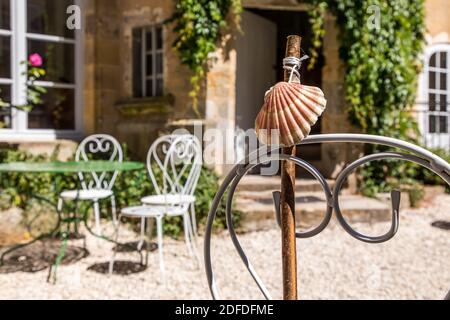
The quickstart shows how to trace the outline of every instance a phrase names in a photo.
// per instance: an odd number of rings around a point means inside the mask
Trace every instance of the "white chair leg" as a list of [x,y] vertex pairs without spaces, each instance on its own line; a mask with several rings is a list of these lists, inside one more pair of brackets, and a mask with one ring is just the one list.
[[160,272],[161,280],[164,285],[167,285],[166,278],[165,268],[163,250],[163,228],[162,221],[163,217],[162,216],[158,216],[157,218],[156,216],[157,228],[157,239],[159,255]]
[[191,223],[189,217],[188,213],[187,213],[183,215],[183,233],[184,231],[186,245],[188,249],[189,253],[193,258],[195,257],[193,249],[191,242],[189,230],[190,230],[190,228],[189,224]]
[[99,205],[98,200],[94,200],[94,211],[95,219],[96,231],[97,235],[101,235],[100,217],[100,209]]
[[111,275],[113,274],[114,266],[115,259],[117,251],[117,245],[119,237],[120,222],[121,216],[120,214],[118,218],[118,222],[115,226],[115,231],[114,240],[116,244],[116,248],[114,250],[113,248],[113,253],[110,261],[109,268],[109,274]]
[[198,236],[197,224],[196,217],[195,209],[195,205],[196,204],[192,203],[191,208],[191,220],[193,229],[193,233],[195,237],[195,240],[197,240]]
[[114,225],[117,224],[117,216],[116,207],[116,203],[114,195],[112,196],[111,197],[111,207],[113,223]]
[[147,220],[147,226],[146,224],[148,235],[148,241],[149,241],[146,252],[146,265],[148,265],[149,255],[152,248],[153,234],[153,219],[152,221],[149,217]]
[[139,251],[141,250],[143,245],[145,241],[145,231],[146,221],[145,217],[141,217],[141,228],[140,237],[139,241],[137,245],[137,250]]
[[185,231],[184,229],[186,242],[192,257],[195,259],[198,268],[200,265],[200,260],[195,242],[193,233],[192,226],[189,220],[189,215],[187,212],[184,216],[185,224]]
[[62,199],[64,198],[59,197],[57,205],[57,210],[60,214],[61,213],[63,205],[64,200]]

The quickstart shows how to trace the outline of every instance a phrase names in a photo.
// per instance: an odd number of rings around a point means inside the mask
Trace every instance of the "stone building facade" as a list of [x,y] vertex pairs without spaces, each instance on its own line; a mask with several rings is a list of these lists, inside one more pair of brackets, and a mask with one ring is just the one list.
[[[197,117],[193,112],[190,97],[189,69],[182,65],[172,46],[175,36],[170,25],[163,25],[164,45],[163,79],[164,83],[164,93],[163,97],[137,98],[133,96],[132,33],[134,28],[145,26],[160,25],[171,16],[173,8],[172,1],[143,0],[121,1],[107,1],[97,0],[86,3],[85,56],[84,122],[86,134],[97,132],[110,133],[127,143],[131,151],[142,157],[151,142],[157,135],[180,126],[189,128]],[[245,130],[250,129],[254,118],[262,103],[264,92],[276,81],[280,80],[280,56],[277,51],[288,33],[300,33],[307,29],[306,6],[293,1],[243,1],[245,11],[243,15],[243,33],[233,29],[227,37],[227,45],[211,55],[208,72],[199,98],[200,110],[204,111],[203,128],[233,129],[238,126]],[[345,117],[343,99],[343,67],[338,57],[337,31],[331,16],[326,21],[327,34],[321,59],[328,62],[316,70],[314,77],[320,78],[318,85],[324,89],[329,101],[328,109],[322,119],[320,132],[347,132],[352,130]],[[248,66],[240,57],[245,56],[248,49],[244,46],[255,35],[272,27],[276,30],[280,21],[275,17],[282,12],[290,19],[299,19],[304,21],[291,30],[283,29],[283,35],[274,31],[272,39],[273,43],[262,40],[252,46],[269,45],[272,52],[270,64],[262,65],[255,69],[268,69],[261,75],[267,82],[251,89],[252,97],[240,97],[241,93],[249,91],[249,76],[254,70],[256,65]],[[312,161],[319,165],[323,163],[342,163],[352,156],[352,150],[334,145],[319,147],[310,151]],[[216,150],[217,153],[233,152],[234,145],[224,144],[222,150]],[[336,166],[323,167],[327,175],[332,175]],[[216,170],[223,173],[226,167],[217,165]],[[242,98],[247,104],[240,106],[236,102]],[[304,44],[308,45],[308,39],[304,39]],[[239,122],[238,117],[246,119]]]
[[[67,140],[77,140],[92,133],[109,133],[126,144],[134,157],[142,160],[149,146],[158,135],[182,126],[192,131],[192,125],[199,120],[193,110],[190,96],[190,71],[183,65],[172,46],[176,37],[170,24],[163,24],[173,13],[173,0],[76,0],[82,9],[82,28],[76,32],[73,42],[69,36],[63,43],[77,43],[77,71],[76,86],[79,97],[75,106],[77,129],[65,134],[63,130],[55,130],[56,134],[34,136],[21,128],[4,135],[0,134],[0,139],[7,142],[16,141],[30,150],[37,149],[40,153],[46,144],[51,148],[56,144],[72,146]],[[285,36],[289,34],[300,34],[304,35],[303,46],[306,53],[310,44],[310,30],[306,13],[308,6],[295,0],[243,0],[244,11],[242,22],[243,34],[233,29],[227,36],[227,44],[210,55],[208,72],[199,97],[199,108],[204,115],[200,120],[203,128],[235,129],[239,127],[245,130],[252,127],[252,122],[261,105],[265,90],[281,78],[282,68],[280,64]],[[334,133],[355,131],[347,122],[344,97],[344,81],[345,69],[338,55],[339,46],[334,18],[326,16],[326,34],[318,65],[313,71],[303,70],[304,83],[321,86],[328,100],[328,107],[314,133]],[[446,0],[426,0],[427,50],[423,59],[429,59],[433,53],[442,51],[448,65],[440,65],[447,84],[446,89],[440,88],[449,100],[450,28],[448,17],[450,2]],[[319,167],[327,176],[333,177],[345,163],[358,155],[359,150],[350,148],[346,145],[333,145],[314,146],[301,151],[305,157]],[[427,100],[428,75],[421,75],[419,100]],[[219,144],[218,153],[233,152],[235,147],[230,144]],[[16,7],[25,6],[24,0],[10,1]],[[227,166],[216,166],[217,171],[223,174]],[[75,1],[61,0],[64,6]],[[250,52],[248,48],[253,48],[257,54]],[[50,42],[57,38],[47,37]],[[36,1],[28,0],[28,5]]]

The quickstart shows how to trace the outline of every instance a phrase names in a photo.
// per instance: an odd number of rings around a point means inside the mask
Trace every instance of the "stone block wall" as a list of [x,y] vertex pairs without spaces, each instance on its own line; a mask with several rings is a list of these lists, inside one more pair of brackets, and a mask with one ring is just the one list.
[[[168,96],[161,100],[132,99],[132,28],[162,23],[173,14],[173,1],[165,0],[90,0],[85,8],[86,16],[85,48],[85,106],[84,115],[85,133],[102,132],[111,134],[129,145],[130,150],[139,158],[143,158],[150,144],[157,135],[174,128],[173,123],[177,121],[196,118],[189,95],[191,87],[189,80],[191,75],[188,69],[182,65],[172,46],[176,36],[172,31],[173,25],[164,25],[164,91]],[[232,38],[237,32],[233,31],[226,47],[220,49],[210,56],[209,71],[200,96],[200,109],[204,111],[206,128],[211,127],[223,129],[235,127],[236,75],[236,51]],[[344,66],[339,57],[338,31],[333,16],[327,16],[324,49],[325,65],[322,76],[323,82],[322,86],[328,100],[328,107],[322,118],[322,133],[339,133],[356,131],[348,122],[345,109]],[[329,144],[322,146],[322,170],[327,177],[335,177],[345,164],[359,156],[362,148],[346,145]],[[426,4],[427,24],[431,41],[448,41],[450,32],[444,8],[450,6],[447,0],[428,0]],[[305,5],[289,0],[271,0],[263,1],[243,0],[244,7],[290,10],[306,10]],[[226,168],[216,167],[221,172],[226,172]]]
[[[173,11],[173,2],[166,0],[96,0],[90,1],[86,11],[86,34],[85,95],[85,129],[86,135],[93,132],[113,134],[119,141],[126,143],[135,157],[142,160],[154,139],[160,134],[169,130],[169,124],[176,120],[196,117],[192,111],[192,103],[189,95],[190,87],[190,71],[182,65],[172,46],[176,36],[172,31],[173,24],[165,24],[163,28],[164,46],[164,93],[165,97],[153,99],[134,98],[132,91],[133,78],[132,71],[132,28],[161,24],[171,16]],[[204,93],[200,93],[200,109],[204,109]]]

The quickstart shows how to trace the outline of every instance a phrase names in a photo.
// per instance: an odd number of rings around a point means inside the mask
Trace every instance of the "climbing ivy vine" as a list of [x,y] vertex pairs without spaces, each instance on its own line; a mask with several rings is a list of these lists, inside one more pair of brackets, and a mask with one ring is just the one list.
[[[207,64],[208,55],[215,50],[222,36],[222,32],[229,26],[230,22],[239,23],[239,14],[242,10],[240,0],[175,0],[175,10],[173,16],[169,21],[175,22],[174,32],[178,35],[173,45],[179,53],[182,63],[188,66],[193,73],[191,78],[192,90],[190,95],[193,99],[193,104],[195,112],[199,115],[197,97],[200,90],[200,81],[204,77]],[[229,17],[229,11],[232,11],[233,17]]]
[[311,14],[311,20],[315,36],[313,44],[317,52],[324,34],[323,25],[324,14],[328,9],[336,18],[336,23],[340,31],[340,57],[346,64],[347,70],[345,80],[347,108],[351,122],[365,133],[376,134],[383,134],[405,139],[412,139],[413,124],[405,113],[414,102],[417,85],[416,79],[420,69],[419,55],[423,52],[424,36],[424,7],[423,0],[402,0],[392,1],[370,0],[311,0],[315,8]]
[[[409,111],[414,102],[417,85],[417,76],[421,67],[419,56],[423,52],[425,24],[424,19],[424,0],[400,0],[394,1],[372,0],[309,0],[315,9],[311,11],[310,18],[313,31],[313,45],[315,49],[311,54],[313,64],[324,35],[324,15],[329,11],[336,17],[336,24],[339,29],[340,53],[341,60],[346,64],[345,89],[347,111],[350,122],[364,133],[383,135],[416,142],[418,131],[416,122]],[[385,177],[387,172],[401,184],[416,184],[411,179],[415,174],[414,167],[384,163],[371,163],[362,170],[362,189],[367,194],[373,194],[383,190],[386,184]],[[367,152],[376,152],[375,147],[368,146]]]

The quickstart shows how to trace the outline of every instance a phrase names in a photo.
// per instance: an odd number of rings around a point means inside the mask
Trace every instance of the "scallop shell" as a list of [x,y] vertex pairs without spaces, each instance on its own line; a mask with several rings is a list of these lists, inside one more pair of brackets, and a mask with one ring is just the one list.
[[316,122],[325,109],[327,102],[321,89],[316,87],[307,86],[297,83],[279,82],[266,93],[265,101],[259,114],[256,119],[255,127],[258,138],[261,142],[267,145],[292,146],[297,144],[309,135],[311,128]]

